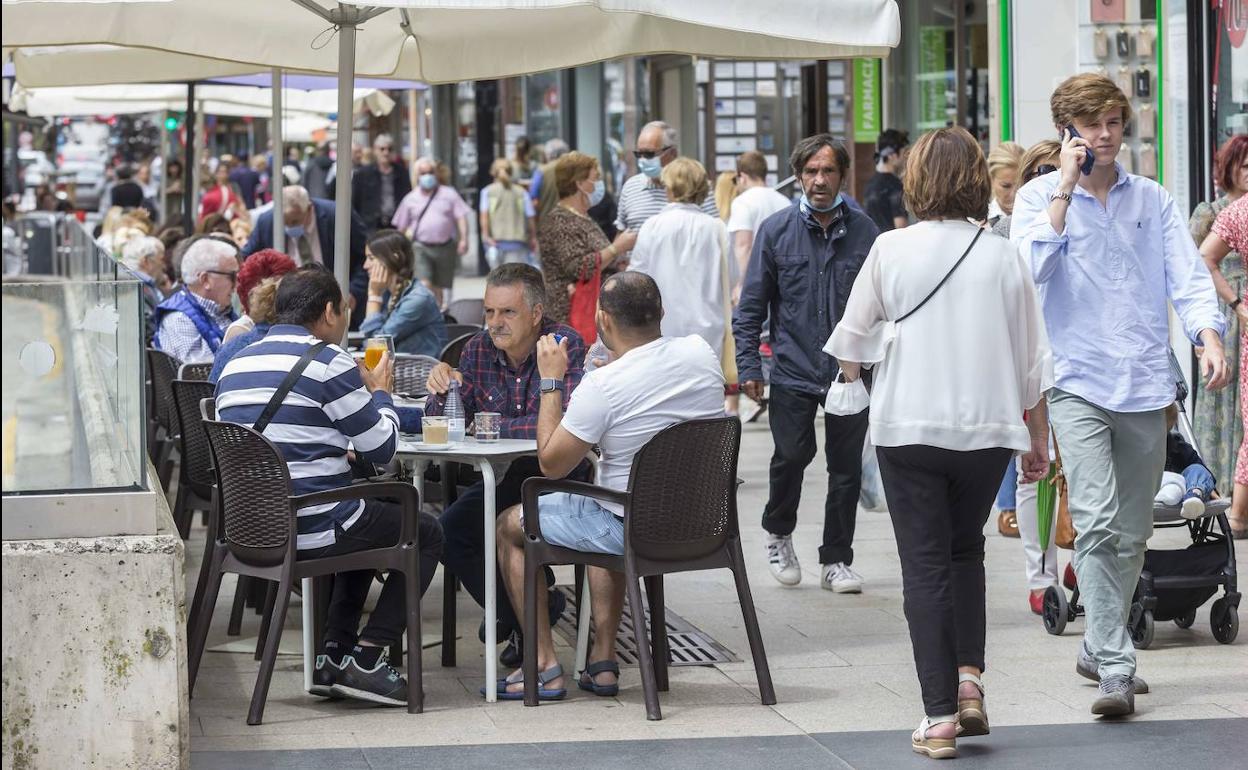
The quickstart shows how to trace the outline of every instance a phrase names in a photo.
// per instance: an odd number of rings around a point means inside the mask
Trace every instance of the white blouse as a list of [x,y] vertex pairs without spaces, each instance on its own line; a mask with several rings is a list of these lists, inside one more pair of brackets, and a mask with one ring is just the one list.
[[965,260],[926,305],[899,325],[891,321],[911,311],[936,287],[974,239],[978,226],[961,220],[923,222],[879,235],[856,281],[843,316],[823,350],[839,360],[875,365],[870,408],[871,440],[878,446],[928,445],[958,451],[1003,447],[1027,451],[1031,440],[1023,416],[1053,384],[1052,360],[1037,293],[1026,262],[1007,240],[985,231]]

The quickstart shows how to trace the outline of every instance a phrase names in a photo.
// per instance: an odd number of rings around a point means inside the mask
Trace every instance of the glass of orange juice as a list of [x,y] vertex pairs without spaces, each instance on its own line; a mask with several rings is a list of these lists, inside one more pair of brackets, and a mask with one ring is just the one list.
[[366,367],[370,369],[375,369],[378,365],[384,352],[389,352],[393,358],[394,348],[393,337],[390,335],[378,335],[367,339],[364,341],[364,358]]

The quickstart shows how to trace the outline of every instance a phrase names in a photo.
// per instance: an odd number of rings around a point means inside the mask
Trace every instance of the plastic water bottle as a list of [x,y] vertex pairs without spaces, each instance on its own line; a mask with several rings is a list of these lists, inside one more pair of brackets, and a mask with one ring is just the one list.
[[452,378],[445,402],[444,413],[448,423],[448,441],[453,444],[463,442],[465,437],[465,414],[459,390],[459,383]]

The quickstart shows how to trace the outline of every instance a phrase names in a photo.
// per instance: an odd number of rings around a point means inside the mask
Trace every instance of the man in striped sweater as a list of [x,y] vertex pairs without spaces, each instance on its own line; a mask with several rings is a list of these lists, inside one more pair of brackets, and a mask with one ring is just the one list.
[[[217,385],[216,402],[220,419],[253,427],[287,376],[305,354],[322,341],[328,343],[313,356],[262,432],[279,447],[287,462],[295,495],[347,487],[353,482],[347,453],[353,451],[357,459],[376,464],[388,463],[395,455],[399,425],[391,395],[393,376],[388,353],[374,371],[359,365],[337,343],[345,334],[350,313],[334,277],[322,269],[303,269],[284,276],[276,298],[276,322],[265,337],[239,352],[224,368]],[[317,657],[312,694],[350,697],[387,705],[406,705],[407,682],[386,660],[382,649],[398,643],[406,624],[403,576],[390,573],[367,625],[357,634],[362,610],[375,572],[371,569],[337,574],[334,583],[322,654]],[[317,559],[396,543],[401,530],[401,508],[391,503],[370,499],[307,507],[298,512],[298,556]],[[421,593],[430,585],[441,553],[442,533],[436,517],[420,513]]]

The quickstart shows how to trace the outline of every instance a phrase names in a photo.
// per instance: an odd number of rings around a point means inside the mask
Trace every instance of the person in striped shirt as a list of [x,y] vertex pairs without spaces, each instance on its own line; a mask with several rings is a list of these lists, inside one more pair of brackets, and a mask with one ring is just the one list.
[[[664,121],[655,121],[645,125],[639,134],[634,152],[639,172],[624,183],[618,200],[616,227],[622,231],[639,231],[642,225],[665,208],[669,203],[666,191],[660,179],[663,168],[679,157],[678,132]],[[700,207],[703,212],[718,218],[719,212],[712,192],[708,194]],[[622,265],[617,265],[617,269],[624,269]]]
[[[295,364],[317,343],[329,342],[313,357],[262,432],[277,445],[288,463],[293,495],[350,487],[353,479],[349,454],[366,463],[385,464],[394,458],[400,423],[392,401],[393,375],[388,353],[374,371],[358,363],[334,342],[345,337],[350,310],[333,275],[321,269],[302,269],[284,276],[277,291],[274,323],[266,336],[239,352],[223,369],[215,391],[219,419],[253,427]],[[406,624],[403,576],[390,573],[367,625],[356,634],[374,570],[340,573],[335,578],[322,653],[317,658],[312,693],[324,696],[344,696],[387,705],[406,705],[407,682],[386,660],[382,650],[399,642]],[[322,558],[396,543],[400,534],[402,510],[395,504],[374,499],[305,507],[298,512],[297,550],[299,558]],[[442,550],[442,528],[435,517],[421,512],[418,537],[422,555],[420,580],[422,595],[431,582]]]

